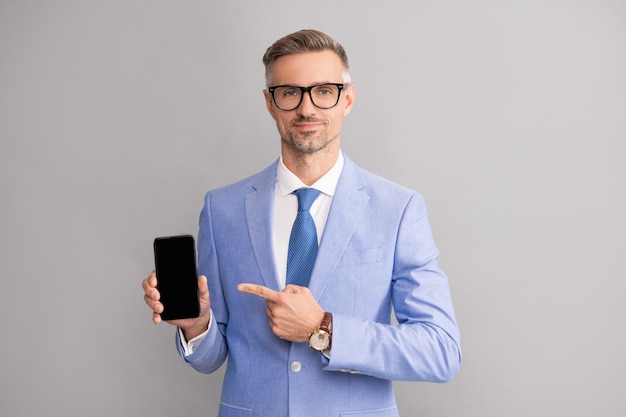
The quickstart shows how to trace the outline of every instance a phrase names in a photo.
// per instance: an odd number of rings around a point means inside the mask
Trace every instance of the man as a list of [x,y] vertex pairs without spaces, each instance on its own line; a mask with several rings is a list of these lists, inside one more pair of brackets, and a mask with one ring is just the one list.
[[[267,109],[276,122],[281,141],[281,157],[267,169],[237,183],[208,193],[201,213],[198,246],[199,288],[201,311],[199,318],[171,321],[178,327],[177,340],[181,356],[198,371],[208,373],[220,367],[228,356],[228,364],[223,385],[219,416],[324,417],[345,415],[398,416],[391,380],[448,382],[457,372],[461,359],[459,333],[454,315],[447,279],[437,264],[438,253],[432,238],[422,196],[361,169],[340,151],[340,135],[343,118],[349,114],[355,99],[355,86],[350,82],[348,60],[342,46],[321,32],[305,29],[278,40],[264,54],[267,88],[264,92]],[[302,218],[312,234],[314,264],[304,273],[291,263],[307,250],[291,248],[292,226]],[[153,310],[153,322],[159,323],[162,310],[154,272],[143,281],[146,302]],[[314,188],[311,208],[299,207],[300,189]],[[391,325],[392,310],[400,324]]]

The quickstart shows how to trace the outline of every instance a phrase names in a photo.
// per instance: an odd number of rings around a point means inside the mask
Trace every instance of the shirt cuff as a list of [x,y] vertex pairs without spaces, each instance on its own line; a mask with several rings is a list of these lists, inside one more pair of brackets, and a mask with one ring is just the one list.
[[178,328],[181,344],[182,345],[185,357],[189,357],[202,342],[205,338],[209,331],[212,325],[213,319],[213,312],[211,311],[209,322],[208,326],[206,331],[199,335],[189,341],[185,339],[182,329]]

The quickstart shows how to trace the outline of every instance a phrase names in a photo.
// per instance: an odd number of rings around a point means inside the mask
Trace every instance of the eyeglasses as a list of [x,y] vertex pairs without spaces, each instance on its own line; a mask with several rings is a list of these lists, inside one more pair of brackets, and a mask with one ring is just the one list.
[[321,109],[329,109],[337,105],[340,97],[341,91],[347,87],[347,83],[325,83],[305,87],[290,85],[283,85],[268,87],[268,91],[271,93],[274,103],[280,110],[289,111],[296,109],[301,103],[306,92],[308,92],[312,103],[317,107]]

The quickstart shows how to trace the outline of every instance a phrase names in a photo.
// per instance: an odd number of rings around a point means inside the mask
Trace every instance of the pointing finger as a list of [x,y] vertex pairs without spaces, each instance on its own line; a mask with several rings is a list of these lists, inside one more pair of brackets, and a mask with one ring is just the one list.
[[270,301],[275,301],[277,298],[279,293],[271,289],[264,286],[253,284],[239,284],[237,288],[240,292],[255,295]]

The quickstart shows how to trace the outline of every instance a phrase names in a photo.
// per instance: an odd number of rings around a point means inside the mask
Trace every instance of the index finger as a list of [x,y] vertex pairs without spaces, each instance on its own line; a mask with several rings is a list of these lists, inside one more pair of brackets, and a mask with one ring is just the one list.
[[146,295],[147,294],[152,293],[153,290],[155,290],[157,283],[155,272],[153,271],[150,275],[150,276],[143,280],[142,283],[142,287]]
[[245,283],[237,285],[237,289],[241,292],[249,294],[256,295],[267,300],[271,301],[275,301],[280,293],[269,288],[264,286],[253,284]]

